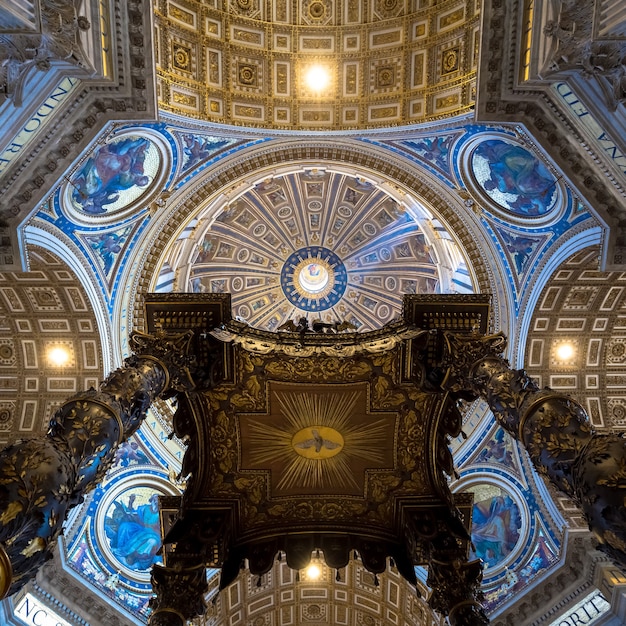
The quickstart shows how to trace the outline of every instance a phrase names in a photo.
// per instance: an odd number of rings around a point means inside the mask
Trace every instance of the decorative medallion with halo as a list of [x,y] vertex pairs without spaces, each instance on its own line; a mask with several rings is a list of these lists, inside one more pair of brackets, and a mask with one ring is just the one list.
[[326,248],[318,246],[312,246],[295,251],[290,255],[284,264],[281,271],[281,284],[284,294],[289,301],[299,309],[306,311],[322,311],[333,307],[344,294],[347,283],[347,271],[341,259],[334,253]]
[[291,496],[298,493],[363,495],[367,479],[367,470],[379,471],[393,468],[393,445],[396,429],[396,414],[392,412],[370,412],[369,386],[362,382],[343,384],[314,385],[306,390],[304,384],[269,381],[268,386],[268,398],[267,413],[239,413],[239,428],[242,443],[241,452],[242,468],[246,470],[267,470],[271,476],[270,491],[273,497]]

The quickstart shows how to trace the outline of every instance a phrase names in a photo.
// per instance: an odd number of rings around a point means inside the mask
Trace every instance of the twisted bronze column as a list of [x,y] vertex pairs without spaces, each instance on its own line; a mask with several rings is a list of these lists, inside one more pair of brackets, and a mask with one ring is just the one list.
[[540,389],[523,370],[512,370],[502,355],[506,342],[502,335],[485,336],[473,335],[466,336],[438,331],[429,333],[428,346],[422,345],[413,354],[423,369],[422,386],[433,391],[446,390],[458,398],[471,399],[481,396],[487,401],[500,425],[525,446],[536,469],[579,505],[602,549],[625,568],[626,562],[626,440],[621,435],[595,433],[585,411],[575,400],[548,388]]
[[45,438],[21,440],[0,452],[0,598],[15,593],[34,575],[43,562],[49,559],[67,513],[73,507],[82,501],[84,494],[98,483],[112,464],[117,446],[137,430],[153,399],[168,391],[192,389],[193,385],[189,370],[193,358],[189,355],[190,333],[171,335],[158,334],[152,336],[135,333],[132,338],[136,355],[126,359],[124,366],[111,373],[98,390],[91,389],[68,400],[57,410],[51,420],[49,430]]

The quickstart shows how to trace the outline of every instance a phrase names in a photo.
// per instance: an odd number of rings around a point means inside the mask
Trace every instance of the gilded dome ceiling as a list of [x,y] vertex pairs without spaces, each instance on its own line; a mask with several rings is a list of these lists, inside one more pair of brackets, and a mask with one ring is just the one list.
[[318,320],[330,324],[347,322],[362,331],[376,329],[400,315],[403,293],[467,293],[475,291],[461,249],[442,224],[420,205],[404,197],[402,202],[365,178],[324,169],[312,168],[265,179],[251,186],[229,203],[202,210],[166,254],[155,289],[165,291],[232,293],[233,314],[255,327],[274,331],[287,321],[306,317],[310,323]]
[[[157,91],[160,109],[209,121],[276,129],[353,129],[417,123],[470,111],[474,105],[479,43],[479,2],[475,0],[306,0],[165,0],[155,4]],[[305,79],[312,68],[323,68],[327,85],[310,85]]]

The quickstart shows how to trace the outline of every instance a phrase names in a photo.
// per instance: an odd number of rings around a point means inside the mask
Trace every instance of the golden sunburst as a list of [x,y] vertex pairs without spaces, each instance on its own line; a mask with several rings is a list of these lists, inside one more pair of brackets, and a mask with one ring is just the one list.
[[389,463],[390,437],[393,442],[393,432],[388,415],[376,418],[364,410],[364,400],[367,395],[365,385],[358,385],[357,390],[352,385],[350,390],[320,392],[319,387],[310,392],[276,391],[273,396],[275,410],[280,409],[271,423],[250,417],[248,421],[249,466],[256,468],[272,467],[280,475],[272,479],[276,491],[285,493],[300,490],[343,491],[347,489],[351,492],[363,489],[363,479],[357,481],[354,472],[354,461],[358,459],[363,468],[380,468]]

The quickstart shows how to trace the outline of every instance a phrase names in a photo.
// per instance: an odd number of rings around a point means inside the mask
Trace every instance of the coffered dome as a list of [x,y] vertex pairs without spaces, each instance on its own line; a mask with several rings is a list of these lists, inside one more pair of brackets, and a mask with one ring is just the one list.
[[[160,109],[210,121],[267,128],[294,129],[354,129],[422,122],[469,111],[475,103],[479,39],[479,2],[456,0],[441,3],[430,0],[274,0],[231,0],[204,2],[197,0],[162,0],[156,12],[158,93]],[[324,76],[324,85],[307,81],[312,69]]]
[[348,322],[360,330],[377,329],[400,314],[403,293],[471,293],[474,289],[465,258],[459,246],[446,229],[423,205],[404,196],[401,200],[367,179],[328,169],[310,168],[264,179],[250,186],[234,200],[212,205],[198,213],[183,234],[166,254],[156,287],[156,291],[209,292],[227,292],[232,294],[233,314],[255,327],[273,331],[286,321],[306,317],[312,322],[319,319],[328,323]]

